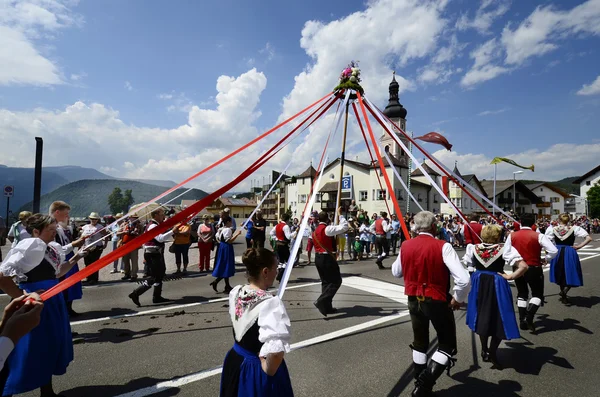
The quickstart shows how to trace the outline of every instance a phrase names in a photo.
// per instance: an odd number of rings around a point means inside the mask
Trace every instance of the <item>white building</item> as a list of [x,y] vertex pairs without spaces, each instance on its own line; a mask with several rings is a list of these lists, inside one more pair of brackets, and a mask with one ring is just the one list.
[[[496,197],[495,202],[498,207],[503,208],[505,211],[513,209],[517,214],[528,213],[536,213],[535,205],[541,202],[541,201],[526,185],[519,181],[507,180],[496,180]],[[482,180],[481,184],[483,188],[488,194],[488,199],[493,200],[493,189],[494,181]],[[491,212],[491,205],[487,207]]]
[[565,212],[571,214],[575,217],[579,217],[585,215],[587,216],[587,199],[580,196],[571,194],[570,197],[565,200]]
[[569,198],[569,194],[561,189],[549,183],[540,183],[525,185],[542,201],[533,205],[534,213],[545,218],[557,219],[560,214],[565,213],[565,200]]
[[597,183],[600,183],[600,165],[591,170],[587,173],[574,181],[573,180],[573,184],[579,184],[580,188],[580,197],[587,198],[587,191]]
[[[484,212],[484,210],[468,195],[463,191],[459,185],[450,180],[448,183],[448,187],[447,194],[452,203],[465,215]],[[478,179],[475,174],[470,174],[462,175],[457,168],[457,162],[455,165],[453,172],[464,180],[468,184],[473,187],[487,198],[487,193]],[[441,203],[441,212],[445,214],[457,215],[454,207],[446,203]],[[472,195],[480,202],[484,202],[475,194],[469,190]]]

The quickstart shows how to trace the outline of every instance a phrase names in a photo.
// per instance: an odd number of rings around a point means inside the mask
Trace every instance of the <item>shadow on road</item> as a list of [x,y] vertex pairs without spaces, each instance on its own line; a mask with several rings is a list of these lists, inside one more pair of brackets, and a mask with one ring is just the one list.
[[569,303],[568,306],[574,306],[586,308],[591,308],[596,305],[600,303],[600,297],[596,296],[586,297],[573,296],[573,297],[569,296],[568,301],[569,299]]
[[[547,313],[540,315],[536,324],[538,327],[536,334],[541,334],[550,332],[570,330],[576,330],[586,334],[593,334],[593,332],[586,328],[580,325],[580,321],[574,319],[568,318],[563,320],[551,318]],[[539,327],[541,324],[541,328]]]
[[567,369],[575,369],[566,358],[557,356],[558,351],[554,348],[541,346],[535,346],[530,342],[523,343],[513,342],[505,342],[509,349],[501,348],[498,351],[498,357],[501,364],[506,368],[512,368],[517,372],[522,374],[539,375],[543,366],[548,363]]
[[110,317],[123,315],[137,313],[137,311],[129,308],[110,308],[112,309],[84,312],[80,313],[80,315],[71,319],[71,321],[80,321],[84,320],[100,318],[105,317]]
[[[133,380],[124,385],[94,385],[77,387],[60,393],[66,397],[79,397],[83,396],[88,397],[112,397],[155,385],[160,382],[167,380],[165,379],[158,379],[147,377],[146,377]],[[176,387],[152,394],[156,397],[166,397],[178,395],[181,390]]]

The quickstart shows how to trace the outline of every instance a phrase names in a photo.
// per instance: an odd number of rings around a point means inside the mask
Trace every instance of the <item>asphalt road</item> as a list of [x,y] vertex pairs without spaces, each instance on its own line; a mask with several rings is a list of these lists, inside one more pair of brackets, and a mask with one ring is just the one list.
[[[163,295],[175,301],[165,305],[152,305],[150,291],[141,298],[143,307],[138,309],[127,297],[134,285],[116,280],[120,276],[103,269],[100,285],[85,287],[83,300],[76,302],[75,309],[84,314],[71,323],[75,336],[75,358],[66,375],[54,378],[55,389],[67,396],[105,397],[180,396],[217,396],[219,391],[220,366],[233,341],[224,293],[215,294],[209,285],[212,278],[191,267],[188,277],[165,282]],[[296,396],[405,396],[412,390],[411,349],[412,333],[402,288],[402,280],[394,279],[389,270],[378,270],[373,260],[341,264],[344,283],[334,301],[338,314],[323,318],[312,305],[320,290],[316,267],[308,266],[294,269],[284,298],[292,323],[294,349],[286,358]],[[558,287],[546,281],[546,305],[538,311],[536,336],[524,331],[520,340],[500,344],[499,358],[506,367],[497,371],[479,360],[479,342],[465,324],[466,310],[454,312],[458,327],[459,360],[450,377],[443,375],[436,386],[438,396],[597,396],[600,382],[596,369],[600,367],[600,304],[600,236],[594,236],[595,241],[581,253],[585,287],[571,290],[572,306],[567,307],[558,302]],[[239,266],[231,285],[245,282],[243,267]],[[191,263],[197,261],[197,250],[191,249]],[[234,248],[240,256],[245,246],[241,243]],[[168,253],[170,271],[174,271],[173,258]],[[21,396],[33,397],[39,394],[32,392]],[[2,297],[2,304],[7,304],[7,297]],[[384,262],[389,269],[391,258]]]

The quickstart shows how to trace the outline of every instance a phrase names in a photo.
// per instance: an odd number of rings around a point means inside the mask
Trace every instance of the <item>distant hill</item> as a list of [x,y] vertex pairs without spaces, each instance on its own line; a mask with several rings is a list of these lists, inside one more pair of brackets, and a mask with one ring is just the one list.
[[72,182],[80,180],[91,179],[117,179],[113,177],[91,168],[86,168],[78,166],[52,166],[48,167],[43,167],[43,170],[51,171],[65,178],[68,182]]
[[[176,185],[177,185],[177,183],[173,181],[167,180],[162,180],[142,179],[129,179],[131,180],[143,183],[170,188]],[[123,179],[126,180],[128,179]]]
[[[115,187],[120,187],[123,191],[130,188],[136,204],[147,201],[157,196],[165,191],[165,187],[134,181],[111,179],[108,180],[81,180],[64,185],[49,193],[45,194],[41,197],[41,209],[47,209],[53,201],[61,200],[67,202],[71,207],[71,216],[76,217],[83,217],[88,215],[93,211],[105,215],[111,213],[107,201],[108,197]],[[176,199],[173,203],[178,204],[183,200],[197,200],[205,197],[207,193],[198,189],[194,189]],[[179,189],[159,201],[165,203],[171,198],[183,193],[186,189]],[[32,206],[32,202],[28,202],[18,210],[31,210]]]
[[[549,183],[564,190],[570,194],[574,194],[579,195],[579,186],[572,183],[575,180],[580,177],[575,176],[571,177],[564,178],[558,181],[548,182]],[[521,181],[526,184],[542,183],[546,181],[526,180]]]

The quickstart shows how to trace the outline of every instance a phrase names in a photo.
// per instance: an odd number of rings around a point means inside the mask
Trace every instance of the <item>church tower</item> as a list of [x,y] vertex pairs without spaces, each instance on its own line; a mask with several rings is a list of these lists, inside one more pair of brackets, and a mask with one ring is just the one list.
[[[392,81],[389,85],[389,101],[383,112],[390,119],[404,131],[406,132],[406,120],[407,110],[399,103],[399,85],[395,78],[395,72],[394,72]],[[405,157],[408,159],[407,155],[402,149],[384,130],[380,140],[382,151],[386,146],[390,146],[390,151],[394,157],[401,159]],[[400,140],[404,143],[407,148],[409,147],[409,141],[398,131],[394,127],[394,131]]]

